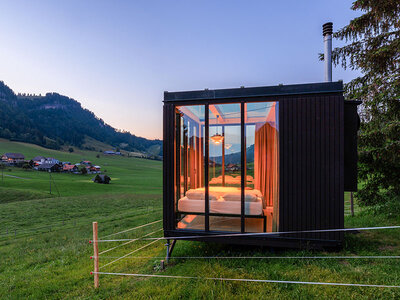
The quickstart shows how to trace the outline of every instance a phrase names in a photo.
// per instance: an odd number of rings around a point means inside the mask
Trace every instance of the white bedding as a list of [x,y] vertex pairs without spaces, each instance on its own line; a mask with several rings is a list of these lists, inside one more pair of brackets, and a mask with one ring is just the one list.
[[[242,190],[238,187],[222,187],[210,186],[209,189],[209,193],[218,197],[222,196],[227,193],[237,193],[239,196]],[[245,193],[248,194],[253,194],[259,197],[262,197],[262,195],[260,191],[255,189],[247,190],[246,188]],[[200,191],[205,192],[205,188],[203,187],[204,188],[198,188],[194,190],[196,191]]]
[[[241,201],[229,201],[213,200],[209,200],[209,209],[210,213],[233,214],[241,214]],[[184,197],[178,201],[178,210],[182,212],[186,212],[205,213],[205,200],[194,200]],[[263,215],[263,208],[262,201],[260,200],[256,202],[245,202],[245,215]]]
[[[230,187],[210,187],[209,193],[217,198],[217,200],[209,200],[209,213],[232,214],[241,214],[240,188]],[[245,215],[263,215],[263,199],[260,191],[256,190],[245,190],[246,195],[254,195],[255,201],[245,201]],[[205,199],[192,199],[185,196],[178,201],[178,211],[186,212],[205,213]],[[229,194],[231,196],[237,194],[238,201],[227,201],[222,197]],[[199,188],[194,191],[204,191],[204,188]]]

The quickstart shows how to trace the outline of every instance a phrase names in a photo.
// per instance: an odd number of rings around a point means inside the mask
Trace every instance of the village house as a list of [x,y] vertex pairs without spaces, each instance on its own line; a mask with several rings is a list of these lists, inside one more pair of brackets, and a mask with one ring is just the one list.
[[92,180],[93,182],[103,184],[110,184],[108,183],[112,180],[111,179],[108,175],[101,175],[97,174]]
[[229,163],[225,168],[226,171],[237,171],[241,168],[239,168],[238,165],[231,163]]
[[62,168],[58,163],[49,163],[45,162],[47,163],[43,163],[36,167],[39,171],[56,172],[60,172]]
[[90,166],[88,171],[90,171],[90,173],[95,174],[95,173],[99,173],[101,168],[100,166]]
[[58,159],[49,157],[48,158],[47,157],[43,163],[52,164],[59,164],[60,162]]
[[110,155],[121,155],[123,154],[119,151],[115,151],[117,152],[110,150],[106,151],[104,151],[103,154]]
[[9,164],[10,165],[14,165],[19,163],[23,163],[25,159],[25,157],[23,154],[19,153],[6,153],[2,155],[1,160],[5,163]]
[[78,167],[76,165],[72,164],[64,164],[63,167],[63,172],[78,172]]
[[91,161],[85,160],[80,162],[82,163],[81,164],[85,165],[86,166],[91,166],[92,165]]
[[42,156],[37,156],[35,157],[31,160],[35,163],[43,163],[46,159],[46,157]]
[[45,162],[46,158],[43,156],[38,156],[34,157],[34,158],[30,160],[29,164],[33,167],[35,167]]

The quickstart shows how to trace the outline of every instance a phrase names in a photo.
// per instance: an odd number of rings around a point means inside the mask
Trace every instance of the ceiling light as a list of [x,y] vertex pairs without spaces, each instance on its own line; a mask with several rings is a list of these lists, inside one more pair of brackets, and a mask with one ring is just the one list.
[[215,133],[212,137],[211,135],[211,140],[215,143],[213,144],[217,144],[217,145],[221,143],[223,141],[224,137],[218,133],[216,135]]

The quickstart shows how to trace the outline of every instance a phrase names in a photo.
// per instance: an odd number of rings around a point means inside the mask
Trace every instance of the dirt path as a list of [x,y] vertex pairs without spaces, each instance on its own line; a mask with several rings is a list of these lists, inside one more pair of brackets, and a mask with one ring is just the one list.
[[6,176],[19,179],[30,180],[30,178],[25,178],[16,176],[10,175],[5,174],[4,176]]

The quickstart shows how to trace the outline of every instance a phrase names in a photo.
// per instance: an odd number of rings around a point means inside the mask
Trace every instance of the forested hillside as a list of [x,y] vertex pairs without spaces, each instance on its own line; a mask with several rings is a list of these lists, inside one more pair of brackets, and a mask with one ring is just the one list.
[[136,136],[128,132],[118,130],[105,123],[102,119],[98,118],[93,112],[83,108],[79,102],[71,98],[54,93],[48,93],[42,97],[17,96],[4,82],[0,81],[0,137],[18,141],[33,143],[49,148],[58,149],[63,145],[72,145],[78,147],[82,147],[86,136],[121,149],[129,151],[152,152],[151,154],[162,155],[162,141],[158,140],[150,140]]

